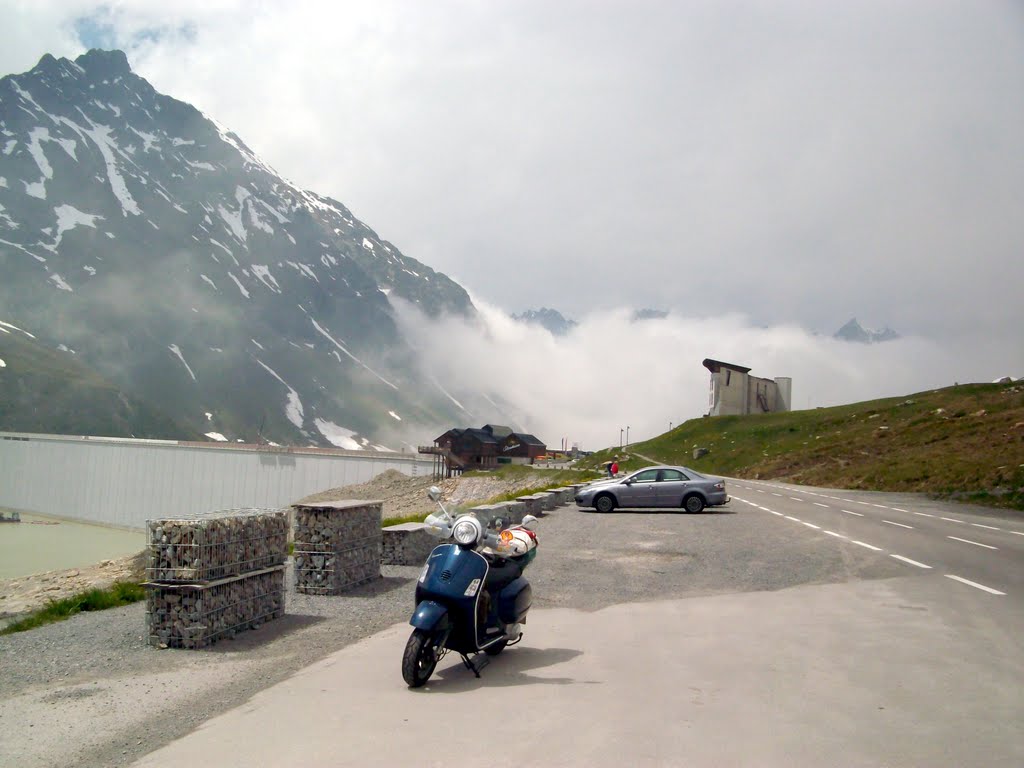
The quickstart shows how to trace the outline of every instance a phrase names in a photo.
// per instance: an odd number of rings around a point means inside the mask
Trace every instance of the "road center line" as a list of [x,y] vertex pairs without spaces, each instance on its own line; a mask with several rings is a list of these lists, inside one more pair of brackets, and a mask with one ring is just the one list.
[[858,545],[875,551],[882,551],[882,549],[878,547],[856,540],[851,540],[851,542]]
[[825,530],[824,533],[831,536],[843,539],[844,539],[848,538],[846,536],[838,533],[827,530]]
[[914,511],[916,512],[911,513],[918,516],[922,516],[932,518],[934,517],[934,515],[926,513],[918,512]]
[[820,526],[807,522],[803,522],[804,525],[811,528],[818,530],[821,530]]
[[865,516],[861,513],[855,512],[848,510],[844,509],[840,510],[845,513],[857,516]]
[[998,531],[1002,529],[992,526],[974,523],[971,523],[972,526],[990,530]]
[[871,506],[872,504],[868,502],[862,501],[857,501],[854,503],[863,504],[861,505]]
[[1015,531],[1011,531],[1012,534],[1017,535],[1024,536],[1024,532]]
[[968,580],[958,576],[950,574],[946,574],[946,577],[971,586],[989,593],[996,595],[1005,595],[1006,593],[994,589]]
[[895,554],[889,555],[894,558],[923,569],[931,569],[931,566],[927,565],[911,559]]
[[878,504],[872,504],[872,506],[883,509],[890,509],[887,506]]
[[958,523],[965,523],[965,521],[957,519],[945,517],[941,517],[940,519],[946,521],[948,521]]
[[797,522],[803,522],[799,519],[791,516],[785,515],[785,519],[786,519]]
[[772,493],[771,495],[782,498],[782,494],[773,492]]
[[891,508],[895,511],[901,512],[903,513],[907,513],[908,511],[904,509],[896,508]]
[[886,520],[883,519],[882,522],[892,525],[909,529],[913,529],[913,526]]
[[973,541],[952,536],[947,536],[947,538],[959,541],[981,547],[987,548],[991,550],[997,550],[997,547]]
[[825,508],[830,508],[829,505],[823,503],[817,502],[813,502],[814,505]]
[[785,516],[781,513],[773,510],[767,510],[770,512],[774,515],[779,516]]
[[803,502],[805,500],[795,497],[788,497],[792,500],[799,502]]

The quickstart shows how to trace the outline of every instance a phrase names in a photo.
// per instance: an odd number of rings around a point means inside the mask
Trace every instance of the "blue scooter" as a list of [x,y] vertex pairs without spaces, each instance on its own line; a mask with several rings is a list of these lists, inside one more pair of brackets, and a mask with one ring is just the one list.
[[429,679],[439,661],[451,650],[461,655],[464,665],[478,677],[490,659],[521,640],[521,629],[532,600],[532,589],[521,573],[536,554],[535,535],[525,527],[538,519],[530,515],[524,517],[522,526],[497,532],[487,530],[475,514],[466,513],[453,517],[440,501],[441,491],[435,485],[427,495],[440,506],[440,514],[429,515],[425,521],[432,533],[447,541],[433,549],[419,577],[415,593],[416,607],[410,623],[414,628],[403,653],[402,672],[405,681],[410,688],[422,687]]

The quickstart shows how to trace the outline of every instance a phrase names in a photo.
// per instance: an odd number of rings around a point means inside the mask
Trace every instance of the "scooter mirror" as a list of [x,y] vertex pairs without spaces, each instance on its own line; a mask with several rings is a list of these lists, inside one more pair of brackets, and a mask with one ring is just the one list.
[[521,525],[526,526],[530,525],[538,521],[538,518],[532,515],[525,515],[522,521]]
[[441,497],[442,493],[440,488],[436,486],[431,486],[428,491],[428,497],[433,501],[438,501]]

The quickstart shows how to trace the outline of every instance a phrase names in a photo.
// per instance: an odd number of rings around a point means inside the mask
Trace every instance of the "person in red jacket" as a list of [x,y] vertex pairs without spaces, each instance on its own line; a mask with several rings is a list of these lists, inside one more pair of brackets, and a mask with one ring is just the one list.
[[614,460],[609,468],[610,476],[614,477],[618,474],[619,466],[617,460]]

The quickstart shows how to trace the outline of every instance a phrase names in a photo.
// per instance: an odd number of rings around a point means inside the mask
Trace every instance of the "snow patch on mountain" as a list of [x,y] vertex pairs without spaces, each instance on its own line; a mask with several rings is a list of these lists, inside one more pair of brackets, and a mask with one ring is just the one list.
[[317,428],[330,443],[340,448],[351,450],[360,450],[362,446],[353,438],[357,433],[327,420],[317,418],[313,421]]
[[288,389],[285,411],[286,418],[294,425],[301,430],[304,422],[304,411],[303,406],[297,392],[282,378],[272,369],[257,358],[257,363],[273,376],[276,379]]
[[234,275],[230,270],[227,274],[234,282],[244,297],[248,299],[250,295],[248,291]]
[[52,273],[48,278],[60,289],[69,292],[73,292],[73,290],[69,284],[64,280],[60,274],[56,273]]
[[57,231],[54,248],[59,247],[64,233],[78,226],[84,226],[94,228],[96,220],[103,220],[103,216],[85,213],[70,205],[62,204],[54,209],[57,219]]
[[193,371],[185,359],[180,349],[176,344],[168,345],[168,348],[180,361],[186,369],[193,380],[198,381]]

